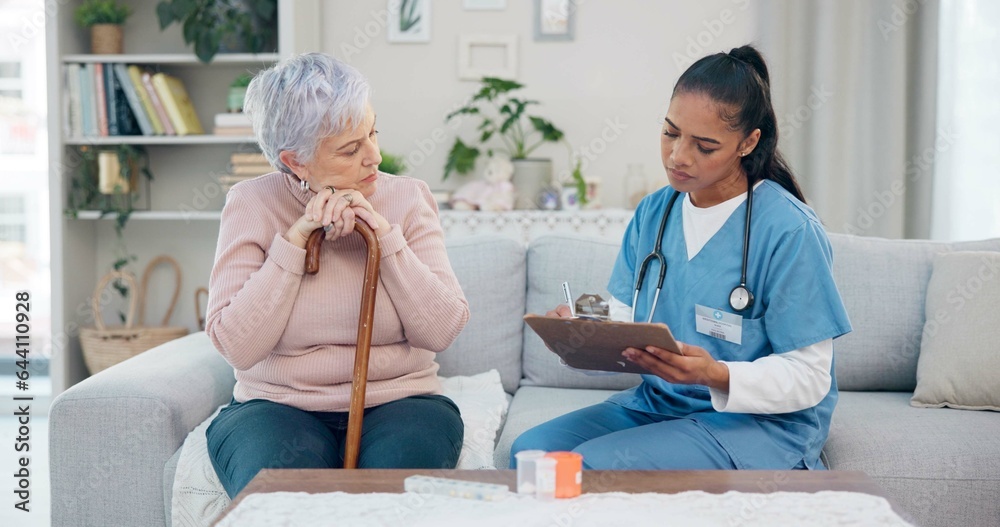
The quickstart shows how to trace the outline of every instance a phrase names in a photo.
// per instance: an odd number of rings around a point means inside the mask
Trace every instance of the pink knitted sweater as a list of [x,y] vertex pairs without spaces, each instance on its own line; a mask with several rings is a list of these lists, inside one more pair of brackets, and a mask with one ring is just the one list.
[[[206,330],[217,349],[236,370],[235,400],[266,399],[310,411],[347,411],[349,404],[366,249],[359,233],[323,244],[318,275],[304,275],[305,252],[282,237],[303,213],[311,192],[300,190],[296,180],[279,172],[237,184],[229,192],[222,214],[218,246],[211,278]],[[434,356],[452,343],[468,321],[469,309],[446,254],[435,203],[426,184],[419,180],[380,173],[377,190],[368,200],[393,228],[380,238],[381,268],[375,310],[366,402],[368,407],[419,394],[441,393]]]

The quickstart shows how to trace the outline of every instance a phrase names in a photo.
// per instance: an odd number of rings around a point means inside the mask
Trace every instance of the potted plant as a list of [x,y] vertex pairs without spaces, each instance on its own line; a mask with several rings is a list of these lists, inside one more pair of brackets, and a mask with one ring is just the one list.
[[194,46],[195,55],[203,62],[208,64],[219,51],[239,51],[256,53],[275,50],[276,40],[277,0],[162,0],[157,5],[157,14],[161,31],[174,23],[182,24],[184,41]]
[[[117,241],[114,270],[120,270],[138,258],[126,249],[123,232],[132,212],[134,211],[140,174],[150,180],[154,177],[149,169],[148,153],[143,147],[123,144],[111,149],[98,149],[88,146],[82,146],[77,149],[80,170],[72,179],[65,212],[67,217],[77,218],[80,210],[99,210],[103,216],[116,213],[115,228]],[[116,280],[113,286],[124,299],[129,293],[126,285]],[[126,314],[118,313],[123,323]]]
[[[480,89],[466,105],[447,115],[446,122],[463,115],[479,117],[477,144],[484,145],[501,143],[497,150],[509,156],[515,167],[513,183],[519,195],[515,207],[521,209],[537,208],[536,199],[543,190],[551,184],[552,174],[551,161],[547,159],[529,159],[530,154],[546,142],[560,142],[564,136],[563,132],[546,119],[526,113],[528,106],[540,104],[536,101],[515,97],[510,93],[523,87],[522,83],[493,77],[483,77]],[[465,174],[472,170],[481,153],[480,148],[464,142],[458,137],[448,155],[443,180],[453,172]],[[493,148],[487,148],[487,154],[493,156]]]
[[242,112],[247,89],[254,76],[249,73],[243,73],[230,84],[228,95],[227,106],[228,111],[235,113]]
[[131,13],[131,8],[114,0],[87,0],[75,10],[75,20],[82,27],[91,29],[91,52],[95,54],[123,54],[123,31],[122,26]]
[[404,175],[408,168],[402,155],[396,155],[380,150],[380,153],[382,160],[378,167],[380,171],[395,175]]

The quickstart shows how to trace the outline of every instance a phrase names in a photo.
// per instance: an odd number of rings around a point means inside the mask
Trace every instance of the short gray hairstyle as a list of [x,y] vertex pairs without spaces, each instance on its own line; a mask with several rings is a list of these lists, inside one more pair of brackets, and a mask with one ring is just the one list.
[[323,138],[345,132],[349,126],[358,126],[364,119],[371,92],[368,80],[355,68],[323,53],[309,53],[294,56],[258,73],[248,86],[244,104],[244,111],[251,121],[255,136],[264,155],[273,166],[290,175],[294,172],[278,158],[281,151],[290,150],[300,162],[307,163],[313,159],[317,148]]

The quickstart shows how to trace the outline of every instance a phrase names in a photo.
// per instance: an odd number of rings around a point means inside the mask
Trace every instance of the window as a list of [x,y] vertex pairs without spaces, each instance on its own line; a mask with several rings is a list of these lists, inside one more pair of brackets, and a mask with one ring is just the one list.
[[1000,3],[995,0],[943,0],[940,5],[940,26],[938,110],[938,136],[953,138],[938,145],[935,169],[935,190],[933,238],[947,240],[968,240],[1000,236],[1000,152],[997,129],[1000,118],[1000,99],[996,91],[1000,83],[1000,58],[997,54],[997,42],[1000,37]]
[[26,206],[26,197],[22,195],[4,195],[0,194],[0,242],[27,243]]
[[23,91],[22,68],[20,62],[6,61],[0,61],[0,97],[7,97],[17,99],[23,99]]

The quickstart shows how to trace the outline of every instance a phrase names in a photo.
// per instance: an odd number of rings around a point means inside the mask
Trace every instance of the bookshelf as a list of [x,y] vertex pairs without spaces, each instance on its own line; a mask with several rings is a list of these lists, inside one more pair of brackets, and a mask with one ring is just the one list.
[[[69,137],[65,130],[64,71],[68,64],[110,63],[135,64],[175,76],[183,82],[206,132],[211,132],[214,115],[225,111],[228,86],[239,73],[258,71],[291,54],[320,49],[320,0],[278,0],[278,52],[219,54],[207,65],[199,62],[183,41],[180,26],[174,25],[161,32],[155,13],[156,2],[125,0],[134,10],[125,27],[125,53],[120,55],[90,55],[88,32],[74,25],[73,12],[82,0],[55,2],[46,20],[46,64],[48,80],[49,178],[49,205],[52,287],[52,346],[50,368],[54,396],[87,376],[77,337],[80,328],[94,325],[89,303],[95,285],[116,258],[118,243],[111,214],[102,217],[99,211],[80,211],[76,218],[67,218],[64,213],[70,184],[78,163],[74,150],[80,146],[144,145],[155,178],[149,183],[150,210],[132,212],[123,237],[129,253],[138,257],[128,268],[138,275],[153,257],[167,253],[179,261],[184,272],[180,298],[170,323],[197,331],[194,310],[194,290],[208,284],[218,233],[218,223],[225,196],[216,176],[226,172],[231,153],[257,151],[252,137],[210,135]],[[161,268],[151,278],[145,317],[152,324],[160,323],[173,289],[173,274]],[[117,294],[116,301],[104,307],[104,320],[116,327]]]
[[178,53],[153,53],[151,54],[129,54],[107,55],[76,54],[64,55],[61,59],[63,63],[93,63],[97,62],[106,63],[151,64],[157,65],[164,64],[175,64],[206,67],[214,65],[226,64],[249,65],[268,65],[275,62],[279,59],[279,53],[267,53],[255,54],[247,53],[217,54],[211,64],[205,64],[199,61],[194,54]]
[[122,144],[145,145],[173,145],[177,146],[190,145],[230,145],[251,144],[255,141],[253,137],[217,135],[189,135],[187,136],[119,136],[97,137],[73,137],[64,139],[64,144],[68,146],[91,145],[117,145]]

